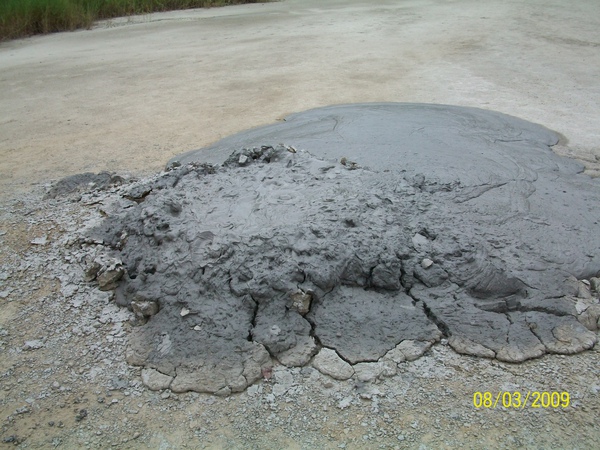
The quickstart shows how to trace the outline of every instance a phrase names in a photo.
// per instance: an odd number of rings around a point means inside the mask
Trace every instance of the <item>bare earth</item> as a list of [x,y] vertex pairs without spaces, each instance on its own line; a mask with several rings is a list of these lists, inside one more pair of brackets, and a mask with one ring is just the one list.
[[[581,0],[574,6],[558,0],[532,1],[417,0],[412,1],[290,0],[282,2],[159,14],[99,23],[95,29],[0,43],[0,445],[22,448],[451,448],[600,448],[599,348],[576,356],[553,355],[516,365],[457,355],[440,343],[418,361],[402,363],[398,375],[371,383],[337,382],[308,369],[301,371],[276,367],[271,381],[258,383],[251,392],[224,399],[205,395],[150,391],[141,384],[139,370],[124,363],[129,316],[82,279],[82,272],[69,241],[84,218],[99,214],[92,202],[41,202],[44,188],[50,181],[81,172],[105,170],[139,176],[162,169],[170,157],[209,144],[232,133],[279,120],[290,113],[332,104],[387,101],[454,104],[495,110],[545,125],[565,136],[555,151],[580,160],[590,175],[600,176],[600,35],[600,2]],[[570,392],[568,408],[473,408],[473,392]]]

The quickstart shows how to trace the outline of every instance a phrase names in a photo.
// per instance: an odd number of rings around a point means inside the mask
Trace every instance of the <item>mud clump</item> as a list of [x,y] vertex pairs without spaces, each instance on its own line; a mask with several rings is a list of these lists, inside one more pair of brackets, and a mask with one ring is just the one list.
[[[289,145],[266,144],[273,128],[249,132],[250,146],[234,151],[222,166],[188,161],[189,155],[160,175],[120,187],[107,210],[108,217],[88,232],[88,241],[124,269],[114,278],[116,302],[135,311],[138,322],[130,338],[129,363],[146,367],[145,377],[178,393],[190,390],[224,395],[241,391],[261,377],[275,359],[287,366],[306,366],[321,349],[329,354],[316,359],[329,368],[333,356],[340,358],[341,378],[353,372],[346,366],[415,359],[443,336],[457,352],[517,362],[552,352],[575,353],[595,346],[597,337],[579,321],[584,311],[588,328],[597,325],[593,298],[583,310],[572,283],[600,270],[600,241],[595,220],[586,203],[600,200],[600,184],[575,173],[571,165],[548,150],[555,141],[553,133],[536,125],[481,110],[423,107],[425,123],[413,123],[410,128],[435,139],[441,162],[451,161],[456,144],[443,145],[453,134],[464,141],[456,160],[467,159],[464,169],[453,163],[442,171],[436,158],[424,164],[422,155],[411,159],[409,153],[432,152],[430,139],[418,147],[407,147],[381,133],[382,123],[408,111],[400,105],[355,106],[322,109],[294,116],[279,129]],[[357,127],[373,140],[369,150],[356,155],[351,143]],[[501,164],[496,172],[482,163],[488,156]],[[317,138],[329,146],[324,156],[315,142]],[[482,169],[475,174],[468,171],[479,163]],[[414,117],[415,107],[410,104],[407,116]],[[93,267],[93,274],[103,274],[103,267]]]

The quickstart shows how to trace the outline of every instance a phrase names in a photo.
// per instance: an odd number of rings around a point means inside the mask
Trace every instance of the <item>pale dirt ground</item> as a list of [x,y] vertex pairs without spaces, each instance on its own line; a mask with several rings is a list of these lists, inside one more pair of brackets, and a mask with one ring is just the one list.
[[[86,309],[66,294],[54,275],[69,264],[69,251],[60,245],[60,237],[90,210],[77,204],[48,206],[39,201],[45,183],[74,173],[104,170],[140,175],[160,170],[171,156],[206,145],[232,133],[279,120],[289,113],[332,104],[380,101],[443,103],[492,109],[543,124],[566,137],[555,150],[583,161],[592,176],[600,173],[600,2],[581,0],[573,4],[559,0],[485,1],[466,0],[360,1],[289,0],[284,2],[161,14],[103,22],[92,30],[38,37],[0,44],[0,415],[2,440],[14,435],[22,448],[198,448],[357,448],[493,448],[600,448],[598,365],[600,357],[598,350],[571,357],[550,356],[516,366],[458,356],[439,344],[423,361],[406,365],[402,374],[377,386],[382,392],[379,406],[357,396],[353,386],[293,375],[303,391],[272,403],[270,383],[256,397],[235,396],[228,400],[202,396],[171,396],[166,399],[135,384],[140,373],[122,363],[126,334],[97,321],[100,306],[91,302]],[[474,410],[471,401],[474,390],[527,389],[571,391],[575,404],[564,410]],[[45,348],[23,352],[24,341],[44,338]],[[30,240],[46,234],[50,247],[31,246]],[[74,417],[83,404],[89,415],[78,423]],[[337,403],[353,394],[354,403],[342,410]],[[126,383],[114,382],[113,368]],[[81,295],[94,292],[82,285]],[[121,402],[110,405],[109,394]]]
[[139,171],[160,169],[171,156],[206,145],[232,133],[275,121],[290,113],[332,104],[380,101],[440,103],[480,107],[514,115],[557,130],[569,140],[569,150],[597,173],[600,168],[600,113],[600,4],[595,0],[580,0],[575,5],[558,0],[498,1],[457,0],[367,1],[345,0],[290,0],[282,2],[153,15],[103,23],[93,30],[38,37],[0,44],[0,189],[5,195],[27,189],[30,184],[84,171]]

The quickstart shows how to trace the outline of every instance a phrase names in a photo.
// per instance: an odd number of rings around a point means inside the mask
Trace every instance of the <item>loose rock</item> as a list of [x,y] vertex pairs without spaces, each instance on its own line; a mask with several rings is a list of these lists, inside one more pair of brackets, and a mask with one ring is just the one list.
[[169,388],[174,378],[174,377],[167,375],[161,373],[154,369],[146,368],[142,370],[141,378],[144,384],[150,389],[156,391],[167,389]]
[[322,348],[313,360],[312,365],[322,373],[338,380],[345,380],[350,378],[354,375],[354,370],[352,366],[340,358],[334,350],[327,348]]

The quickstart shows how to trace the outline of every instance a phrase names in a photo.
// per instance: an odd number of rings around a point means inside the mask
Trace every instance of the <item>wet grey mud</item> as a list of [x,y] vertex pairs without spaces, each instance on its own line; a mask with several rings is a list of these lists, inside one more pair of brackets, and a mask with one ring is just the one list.
[[[320,372],[345,380],[372,363],[382,374],[395,375],[398,362],[416,359],[442,338],[459,353],[519,362],[548,353],[576,353],[595,346],[600,307],[589,292],[598,289],[600,262],[599,204],[600,182],[581,174],[581,166],[550,151],[559,138],[546,128],[507,115],[472,108],[411,104],[361,104],[322,108],[292,115],[282,122],[231,136],[208,148],[186,154],[170,162],[165,172],[148,179],[123,184],[102,200],[107,218],[88,227],[84,246],[89,252],[86,276],[105,290],[114,290],[115,302],[134,311],[138,323],[130,337],[128,362],[145,367],[142,378],[150,388],[227,394],[241,391],[267,373],[275,360],[287,366],[314,365]],[[217,157],[230,154],[224,162]]]

